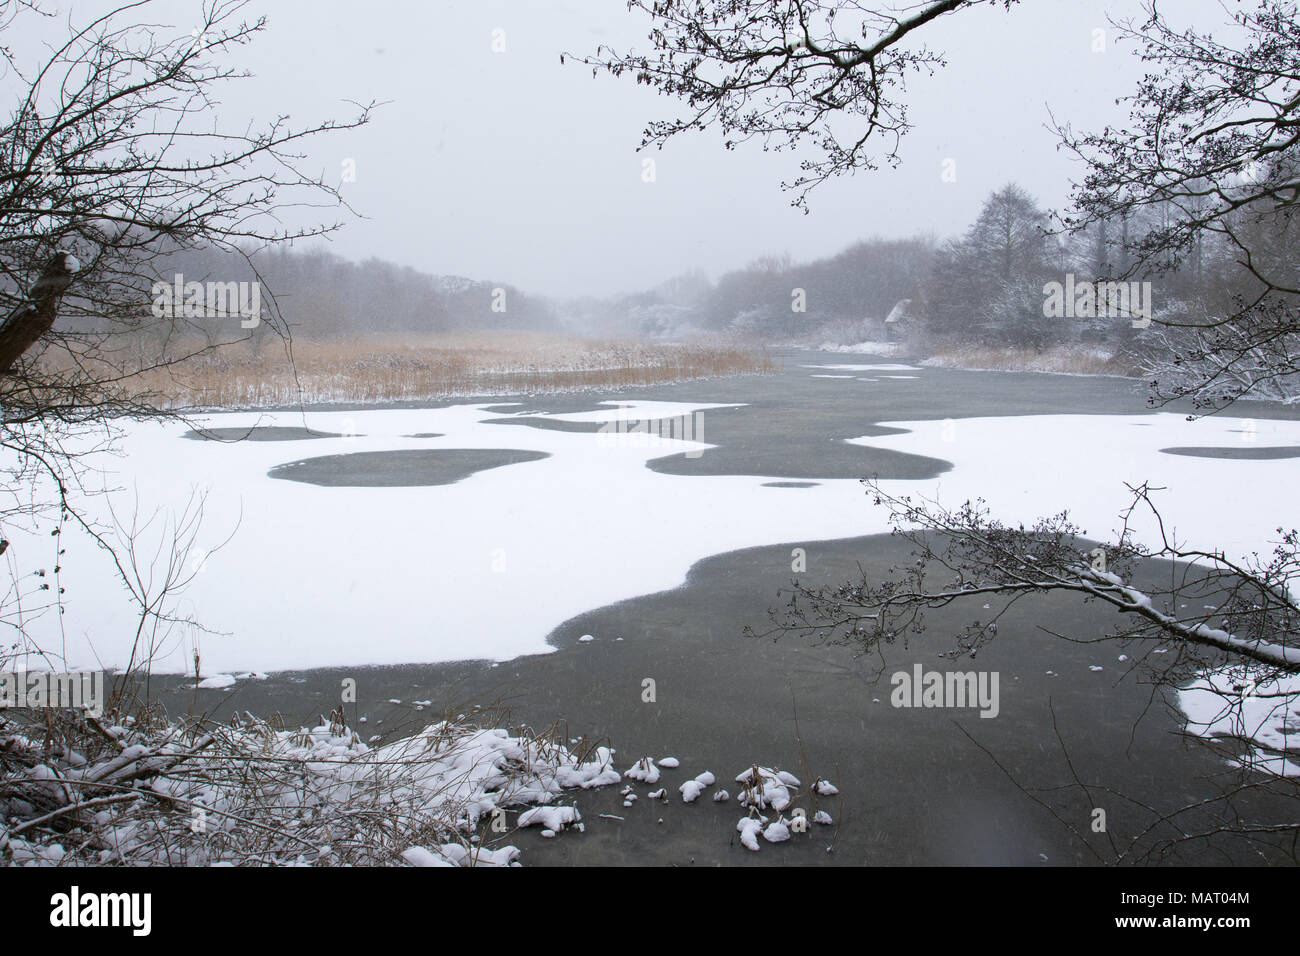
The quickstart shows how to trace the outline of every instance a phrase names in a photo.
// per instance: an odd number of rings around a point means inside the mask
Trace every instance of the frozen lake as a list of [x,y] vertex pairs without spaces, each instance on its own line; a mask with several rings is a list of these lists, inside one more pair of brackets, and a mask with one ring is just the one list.
[[[934,612],[930,634],[899,642],[884,662],[791,636],[779,641],[743,637],[746,624],[760,630],[791,578],[791,549],[806,549],[809,578],[835,583],[911,560],[856,480],[877,473],[896,491],[936,496],[949,506],[981,494],[1003,519],[1034,517],[1066,506],[1095,535],[1108,532],[1126,499],[1125,481],[1165,484],[1164,509],[1180,535],[1243,550],[1265,548],[1279,523],[1300,425],[1284,408],[1239,405],[1236,416],[1189,423],[1181,412],[1151,413],[1137,383],[1110,379],[889,367],[904,363],[790,352],[779,375],[689,383],[622,393],[449,403],[426,407],[207,416],[200,436],[179,425],[132,428],[106,466],[118,519],[128,519],[135,501],[182,509],[195,489],[207,489],[205,518],[178,613],[195,615],[211,632],[180,624],[155,644],[160,670],[189,670],[196,640],[210,690],[182,677],[155,678],[151,693],[170,711],[278,713],[308,723],[337,705],[341,679],[357,682],[348,720],[363,734],[389,740],[423,726],[450,707],[485,707],[486,720],[521,722],[611,742],[621,771],[643,755],[678,757],[682,769],[664,773],[671,800],[625,808],[616,787],[574,796],[590,825],[584,837],[547,841],[529,831],[509,835],[535,862],[687,865],[837,863],[1052,865],[1095,862],[1054,818],[1028,801],[1011,780],[1057,787],[1066,779],[1056,725],[1076,771],[1150,803],[1209,795],[1223,764],[1182,741],[1176,702],[1146,684],[1142,668],[1177,666],[1178,647],[1066,642],[1043,634],[1042,625],[1088,642],[1114,626],[1114,612],[1064,596],[1030,598],[1001,619],[999,638],[980,653],[979,668],[1001,675],[998,720],[963,711],[892,708],[888,672],[933,666],[972,608]],[[724,784],[754,762],[836,781],[842,795],[823,802],[836,827],[753,855],[736,844],[734,804],[682,805],[678,783],[708,769]],[[135,626],[122,590],[109,584],[103,555],[65,531],[67,614],[38,620],[49,649],[67,648],[73,664],[125,662]],[[619,405],[631,401],[635,417],[689,416],[691,441],[618,431]],[[45,530],[14,543],[6,557],[52,554]],[[1134,822],[1117,815],[1111,825],[1130,834]],[[140,539],[166,539],[151,525]]]
[[[727,552],[771,544],[851,538],[888,531],[885,510],[870,505],[857,478],[876,474],[893,492],[936,498],[949,507],[982,496],[1002,520],[1027,520],[1068,507],[1074,521],[1099,538],[1109,535],[1127,498],[1125,482],[1157,484],[1166,522],[1180,537],[1242,553],[1269,550],[1279,522],[1279,492],[1293,472],[1300,425],[1284,408],[1241,405],[1233,415],[1188,422],[1182,412],[1150,411],[1138,384],[1126,380],[933,369],[866,357],[790,352],[781,373],[598,394],[451,402],[429,407],[204,415],[199,435],[180,423],[129,426],[119,441],[120,456],[96,455],[88,486],[111,488],[108,497],[84,499],[103,527],[138,519],[142,574],[160,579],[169,515],[181,513],[194,493],[205,495],[201,527],[186,561],[191,579],[174,607],[209,630],[181,624],[152,636],[149,651],[156,673],[192,672],[196,649],[205,675],[327,667],[508,659],[548,651],[547,635],[575,614],[680,586],[694,563]],[[127,665],[133,652],[134,613],[102,550],[72,528],[62,536],[66,613],[33,623],[43,648],[78,667]],[[48,528],[16,536],[8,556],[30,571],[50,564]],[[678,425],[638,431],[644,419]]]

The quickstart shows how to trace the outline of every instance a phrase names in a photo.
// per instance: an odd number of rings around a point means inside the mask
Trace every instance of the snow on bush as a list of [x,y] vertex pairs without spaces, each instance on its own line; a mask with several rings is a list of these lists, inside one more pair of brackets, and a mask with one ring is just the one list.
[[625,776],[631,779],[640,781],[647,784],[652,785],[660,779],[660,771],[652,758],[646,756],[637,761],[634,765],[625,772]]
[[[788,842],[794,832],[806,832],[784,816],[783,811],[791,807],[795,791],[801,784],[797,777],[787,772],[760,766],[755,764],[735,777],[742,786],[738,799],[742,805],[748,807],[749,813],[738,821],[736,826],[742,846],[754,852],[760,851],[759,836],[771,843]],[[813,787],[814,792],[823,796],[835,795],[839,792],[831,783],[819,777]],[[833,822],[830,815],[820,810],[812,817],[815,823],[829,825]],[[769,807],[777,813],[775,820],[769,820],[762,812]],[[726,791],[719,790],[714,796],[715,801],[722,802],[727,799]],[[792,812],[797,822],[802,816],[804,811],[797,810]]]
[[788,842],[791,838],[791,831],[789,823],[783,816],[769,823],[760,817],[742,817],[738,822],[736,828],[739,833],[742,846],[756,853],[762,848],[758,841],[759,834],[770,843]]
[[[254,718],[230,725],[200,726],[171,723],[146,731],[130,719],[114,727],[76,718],[77,746],[52,748],[14,722],[0,718],[0,861],[21,865],[206,865],[229,864],[302,865],[509,865],[519,858],[515,847],[476,847],[478,822],[514,806],[549,803],[567,789],[607,786],[621,781],[608,748],[596,747],[580,755],[546,738],[440,721],[407,738],[372,749],[339,723],[288,731]],[[580,820],[575,808],[542,806],[522,814],[520,825],[542,824],[554,832]]]
[[739,798],[741,804],[759,810],[770,807],[779,813],[789,807],[792,801],[791,789],[800,786],[800,781],[788,772],[753,766],[735,777],[735,781],[743,785]]
[[769,824],[763,831],[764,838],[769,842],[775,843],[788,841],[791,836],[791,832],[786,821],[782,818]]
[[523,829],[532,826],[541,826],[546,830],[558,832],[570,825],[579,823],[581,817],[576,807],[568,806],[557,807],[551,806],[531,808],[521,813],[518,819],[518,826]]

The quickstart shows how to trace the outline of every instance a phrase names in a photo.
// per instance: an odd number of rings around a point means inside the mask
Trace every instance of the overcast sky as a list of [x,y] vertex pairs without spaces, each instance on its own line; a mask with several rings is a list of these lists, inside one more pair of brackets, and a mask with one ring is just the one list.
[[[298,123],[350,113],[346,100],[386,102],[367,127],[321,139],[306,166],[337,180],[345,160],[355,160],[356,180],[343,190],[360,215],[331,241],[332,250],[353,260],[376,256],[427,271],[511,282],[528,291],[567,296],[641,290],[696,266],[714,277],[766,253],[787,252],[798,261],[827,255],[865,237],[958,233],[968,225],[990,190],[1016,180],[1049,207],[1063,203],[1075,168],[1046,128],[1049,108],[1081,129],[1124,118],[1114,99],[1130,92],[1142,70],[1129,48],[1109,42],[1105,53],[1094,52],[1094,30],[1139,10],[1136,0],[1031,0],[1007,12],[993,6],[966,11],[930,26],[925,42],[949,55],[948,68],[910,84],[907,100],[916,127],[902,146],[903,166],[831,182],[814,192],[809,216],[793,208],[778,184],[797,173],[797,155],[764,153],[756,143],[726,151],[715,131],[694,135],[651,155],[656,161],[656,183],[644,183],[637,145],[646,120],[671,114],[676,106],[627,78],[594,77],[587,67],[560,64],[560,52],[588,53],[601,42],[646,50],[646,23],[620,0],[311,0],[253,0],[248,14],[266,13],[268,30],[235,57],[256,76],[223,89],[220,111],[227,124],[288,114]],[[1211,26],[1224,20],[1218,0],[1180,0],[1178,10]],[[166,0],[162,9],[180,26],[197,5],[191,0]],[[945,158],[956,160],[956,183],[940,179]],[[493,30],[504,30],[505,52],[493,52]],[[77,2],[74,21],[94,5]]]

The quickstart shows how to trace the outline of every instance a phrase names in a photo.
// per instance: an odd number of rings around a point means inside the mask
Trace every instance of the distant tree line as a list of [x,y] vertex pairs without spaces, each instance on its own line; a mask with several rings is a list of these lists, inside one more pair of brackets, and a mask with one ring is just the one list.
[[[1058,345],[1091,344],[1140,353],[1167,346],[1171,327],[1205,328],[1257,297],[1264,284],[1251,271],[1267,268],[1274,281],[1300,286],[1300,277],[1286,215],[1249,203],[1230,213],[1231,229],[1220,234],[1204,230],[1175,255],[1170,244],[1158,255],[1147,248],[1153,237],[1174,234],[1189,214],[1179,203],[1150,203],[1075,222],[1046,211],[1020,185],[1009,183],[989,194],[973,224],[961,235],[940,243],[928,237],[864,240],[835,255],[807,263],[794,263],[788,254],[765,256],[712,282],[699,270],[676,277],[653,289],[611,301],[588,300],[568,310],[568,315],[617,333],[669,338],[695,331],[731,333],[765,340],[848,343],[899,338],[921,351],[950,346],[995,346],[1043,349]],[[901,320],[887,327],[884,321],[902,302]],[[1242,262],[1241,243],[1251,248],[1251,262]]]
[[[1174,201],[1137,205],[1075,221],[1051,216],[1014,182],[991,193],[976,220],[965,234],[938,247],[930,280],[918,290],[908,337],[924,345],[971,344],[1040,348],[1069,343],[1102,343],[1144,351],[1176,326],[1209,326],[1258,294],[1263,285],[1242,260],[1240,242],[1226,234],[1202,231],[1181,250],[1166,242],[1160,250],[1151,249],[1152,237],[1170,235],[1189,214]],[[1287,229],[1287,216],[1260,208],[1262,203],[1248,203],[1228,215],[1237,236],[1247,232],[1254,265],[1283,263],[1294,276],[1294,241]]]
[[[296,338],[329,338],[347,335],[442,333],[479,330],[557,329],[560,325],[548,301],[526,293],[507,283],[430,274],[375,258],[356,263],[322,249],[295,250],[284,244],[247,254],[209,246],[170,251],[153,263],[156,274],[167,283],[180,274],[186,282],[261,282],[263,303],[271,303]],[[274,333],[265,325],[252,329],[254,343],[268,338]],[[200,323],[190,322],[190,329],[202,328]],[[142,301],[140,308],[147,311],[151,304]]]
[[672,337],[691,332],[726,333],[767,340],[803,340],[818,337],[857,341],[883,334],[883,320],[899,300],[914,292],[930,274],[935,242],[927,236],[903,239],[873,238],[861,241],[833,256],[806,263],[794,263],[788,254],[762,256],[746,267],[724,274],[714,283],[698,270],[674,278],[651,290],[600,304],[578,304],[578,309],[593,318],[598,307],[613,330],[653,337]]

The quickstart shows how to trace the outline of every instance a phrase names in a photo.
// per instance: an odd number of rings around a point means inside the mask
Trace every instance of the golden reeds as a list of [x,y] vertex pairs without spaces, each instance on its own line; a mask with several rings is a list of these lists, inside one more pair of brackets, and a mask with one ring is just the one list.
[[695,379],[772,372],[776,368],[763,350],[726,343],[669,344],[581,339],[541,333],[501,332],[491,333],[294,341],[291,358],[282,342],[272,338],[259,349],[242,342],[165,369],[153,369],[132,376],[132,391],[148,394],[152,402],[165,407],[266,407],[307,403],[404,401],[453,397],[528,394],[652,385]]

